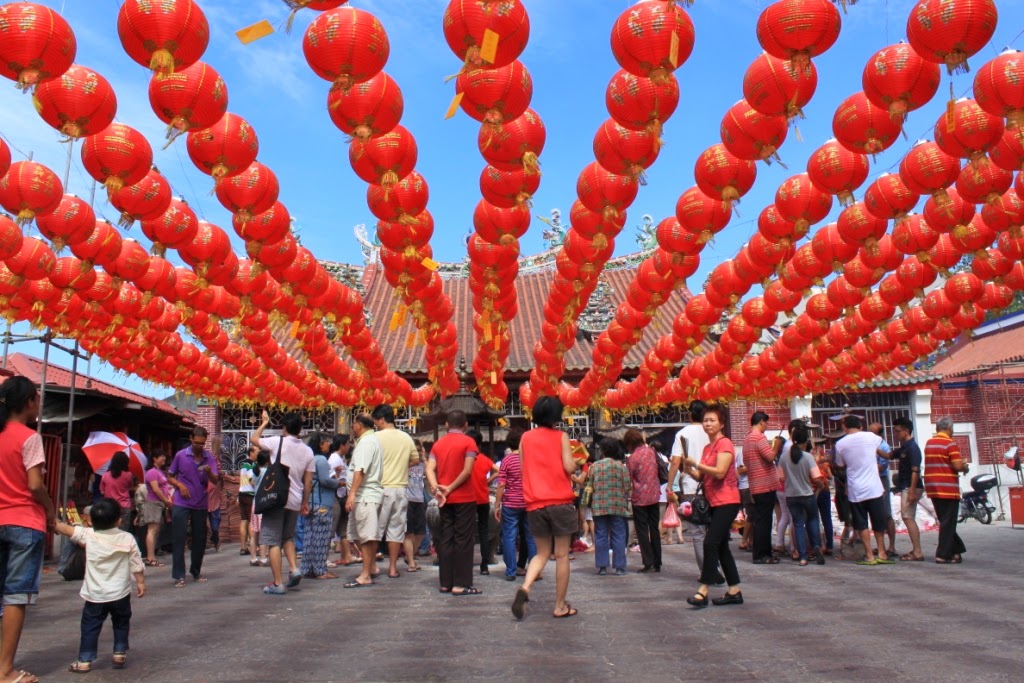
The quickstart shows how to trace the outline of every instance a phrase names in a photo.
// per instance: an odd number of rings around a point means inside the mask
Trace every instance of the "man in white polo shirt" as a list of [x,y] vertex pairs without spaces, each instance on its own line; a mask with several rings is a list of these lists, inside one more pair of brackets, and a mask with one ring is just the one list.
[[[865,565],[894,564],[886,558],[884,542],[888,519],[891,514],[885,507],[884,492],[877,464],[877,458],[881,453],[881,437],[862,430],[862,419],[854,415],[847,415],[843,421],[846,434],[836,442],[836,466],[846,468],[847,480],[847,490],[854,530],[859,534],[865,549],[866,559],[857,563]],[[868,530],[869,522],[877,543],[877,557],[871,546],[871,535]]]
[[375,434],[373,418],[363,412],[354,418],[352,430],[357,439],[350,464],[349,497],[345,507],[350,512],[348,535],[351,540],[359,544],[362,556],[362,570],[358,577],[343,584],[347,588],[355,588],[373,584],[376,573],[376,552],[382,529],[379,525],[379,516],[383,501],[382,472],[382,448]]

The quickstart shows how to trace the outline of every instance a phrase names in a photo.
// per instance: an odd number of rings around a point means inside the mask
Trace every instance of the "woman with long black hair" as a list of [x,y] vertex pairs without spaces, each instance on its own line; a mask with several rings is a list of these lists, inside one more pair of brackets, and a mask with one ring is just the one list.
[[0,570],[0,588],[3,594],[2,637],[0,641],[0,680],[39,680],[30,673],[14,671],[14,662],[24,622],[27,605],[35,603],[38,595],[44,555],[45,533],[55,527],[55,511],[47,491],[43,474],[45,461],[42,439],[28,424],[36,421],[40,406],[38,393],[35,384],[26,378],[18,376],[6,379],[0,386],[0,554],[5,564]]
[[100,492],[103,497],[111,498],[117,502],[121,510],[121,519],[119,527],[122,531],[132,533],[131,514],[133,508],[132,501],[132,494],[135,483],[135,479],[129,468],[129,456],[123,451],[119,451],[113,455],[107,472],[103,474],[100,483]]
[[808,428],[801,420],[790,424],[790,437],[783,447],[779,460],[780,466],[785,482],[785,499],[793,521],[793,533],[796,539],[800,566],[807,566],[809,553],[813,553],[815,561],[819,564],[825,563],[821,541],[819,519],[817,504],[817,491],[824,486],[820,470],[814,458],[810,453],[810,437]]
[[703,428],[711,443],[705,446],[700,462],[685,456],[682,465],[684,473],[704,484],[704,494],[710,506],[710,519],[704,542],[704,555],[699,588],[695,595],[686,599],[693,607],[702,608],[707,606],[709,585],[716,581],[719,564],[729,587],[726,594],[711,601],[714,605],[743,604],[743,597],[739,587],[740,579],[735,561],[728,546],[731,526],[740,508],[740,498],[734,460],[735,449],[730,439],[723,435],[725,409],[715,405],[706,407],[703,418]]

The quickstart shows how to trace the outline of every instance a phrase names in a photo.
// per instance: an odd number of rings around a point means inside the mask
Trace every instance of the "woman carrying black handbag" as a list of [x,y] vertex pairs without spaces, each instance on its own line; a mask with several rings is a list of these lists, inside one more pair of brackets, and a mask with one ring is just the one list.
[[730,440],[724,436],[724,408],[712,405],[705,410],[702,425],[711,442],[704,449],[700,463],[688,457],[683,460],[682,467],[684,472],[701,483],[710,508],[707,534],[704,540],[704,558],[698,591],[686,601],[697,608],[707,607],[709,585],[715,581],[719,564],[729,588],[725,595],[711,601],[716,605],[743,604],[743,598],[739,586],[740,580],[736,564],[728,544],[731,526],[740,509],[740,499],[734,462],[735,450]]

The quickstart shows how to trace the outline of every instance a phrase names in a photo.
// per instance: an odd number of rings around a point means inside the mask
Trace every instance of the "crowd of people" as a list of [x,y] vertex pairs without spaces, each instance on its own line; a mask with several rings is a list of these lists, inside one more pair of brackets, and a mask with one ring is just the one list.
[[[84,513],[80,526],[58,520],[44,483],[42,441],[31,425],[38,417],[39,395],[31,381],[15,376],[0,384],[0,575],[3,598],[0,679],[31,683],[36,677],[13,668],[26,608],[38,597],[45,532],[56,531],[84,548],[82,639],[71,672],[88,672],[97,656],[97,638],[108,615],[114,630],[114,666],[126,665],[133,579],[137,598],[146,594],[145,569],[164,566],[158,559],[161,529],[169,525],[174,587],[206,582],[202,564],[208,543],[220,549],[218,530],[224,481],[236,483],[241,520],[239,553],[254,567],[270,567],[271,580],[261,588],[266,595],[285,595],[302,581],[338,579],[337,567],[355,565],[359,571],[342,583],[354,590],[421,570],[420,558],[436,554],[439,593],[455,596],[481,596],[474,570],[487,575],[496,549],[503,555],[506,581],[521,581],[510,607],[517,620],[524,617],[533,587],[554,560],[554,618],[572,617],[579,612],[568,600],[571,553],[592,550],[597,575],[626,574],[630,539],[635,539],[643,574],[662,571],[665,535],[686,527],[694,547],[698,588],[686,601],[694,607],[744,604],[739,568],[729,540],[739,531],[738,551],[750,551],[753,564],[771,565],[788,556],[802,567],[834,554],[833,504],[843,528],[841,542],[858,541],[864,555],[855,562],[866,566],[925,560],[916,515],[924,495],[932,502],[939,527],[935,563],[960,564],[966,546],[957,534],[959,475],[968,469],[952,435],[952,420],[941,418],[923,450],[914,439],[914,422],[901,418],[893,422],[894,448],[885,442],[879,425],[866,425],[854,414],[843,418],[844,434],[828,445],[812,438],[807,422],[795,419],[771,442],[769,415],[757,410],[739,449],[726,434],[726,409],[695,400],[689,407],[690,418],[663,455],[636,430],[598,441],[590,453],[559,428],[564,409],[557,397],[540,396],[533,409],[531,430],[510,430],[503,453],[492,453],[461,411],[447,413],[445,433],[435,443],[418,442],[396,426],[394,410],[385,404],[353,417],[351,435],[313,435],[302,441],[302,417],[295,412],[283,416],[280,436],[264,436],[271,420],[267,412],[252,436],[248,457],[237,473],[221,473],[218,455],[207,447],[208,432],[196,426],[186,447],[170,458],[154,456],[142,482],[135,482],[124,453],[116,455],[99,483],[98,499]],[[896,462],[894,483],[912,549],[895,554],[889,469]],[[711,586],[724,586],[721,596],[710,598]]]

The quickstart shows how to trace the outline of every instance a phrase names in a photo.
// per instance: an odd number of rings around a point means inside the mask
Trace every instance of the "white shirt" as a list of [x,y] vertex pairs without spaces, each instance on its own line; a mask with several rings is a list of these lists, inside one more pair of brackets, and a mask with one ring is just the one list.
[[734,461],[734,465],[737,471],[737,485],[739,490],[749,489],[748,476],[746,473],[742,474],[739,473],[739,468],[743,466],[743,451],[742,446],[735,446]]
[[[698,462],[702,459],[704,448],[711,442],[701,424],[692,423],[678,431],[673,442],[671,457],[680,457],[684,455],[680,435],[686,439],[686,457]],[[695,494],[698,484],[692,477],[683,476],[681,484],[682,494],[691,495]]]
[[85,576],[80,594],[88,602],[101,603],[118,601],[132,592],[131,580],[132,574],[144,572],[144,566],[137,542],[133,536],[116,528],[101,531],[86,527],[75,527],[71,540],[77,544],[86,548],[86,567]]
[[283,439],[281,447],[281,463],[289,468],[289,494],[286,509],[297,512],[301,510],[304,485],[304,472],[315,472],[314,456],[312,450],[297,437],[290,435],[284,435],[260,439],[260,447],[270,452],[270,461],[271,465],[276,462],[279,443]]
[[349,469],[350,474],[357,471],[363,471],[363,479],[356,494],[355,502],[376,503],[383,502],[382,472],[383,468],[383,453],[381,445],[375,434],[371,431],[367,431],[356,441]]
[[847,489],[848,497],[851,502],[860,502],[883,496],[884,492],[877,464],[877,452],[882,442],[882,438],[870,432],[860,431],[845,436],[836,442],[835,450],[836,454],[835,461],[837,465],[847,468]]
[[[328,463],[332,470],[332,478],[342,481],[348,481],[348,467],[343,457],[335,451],[328,458]],[[337,491],[337,497],[342,498],[346,497],[348,493],[348,487],[347,486],[338,486]]]

